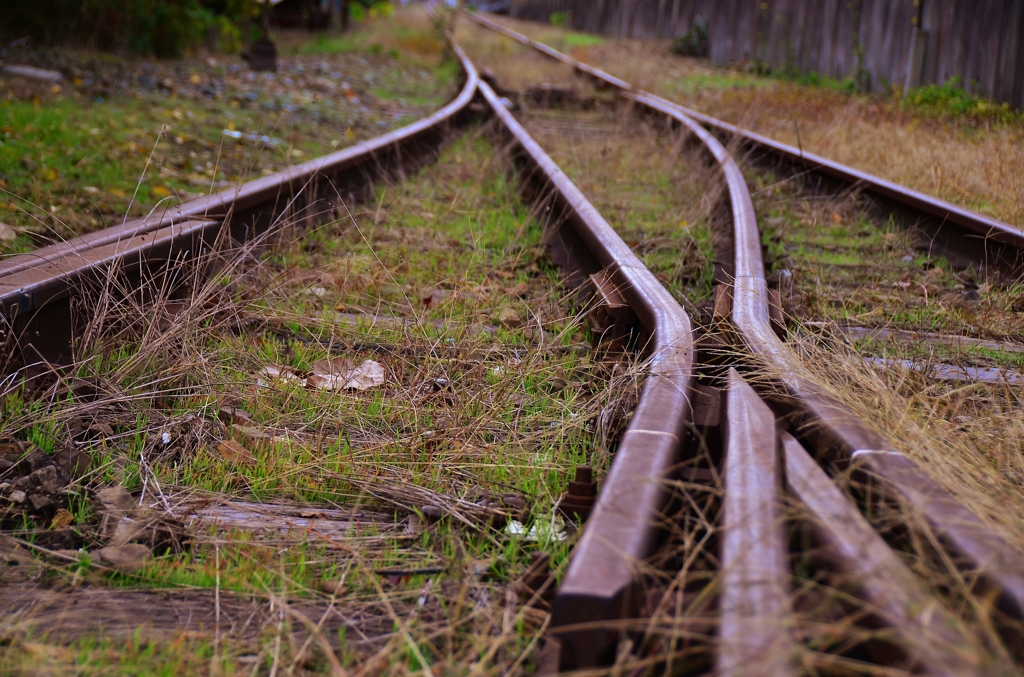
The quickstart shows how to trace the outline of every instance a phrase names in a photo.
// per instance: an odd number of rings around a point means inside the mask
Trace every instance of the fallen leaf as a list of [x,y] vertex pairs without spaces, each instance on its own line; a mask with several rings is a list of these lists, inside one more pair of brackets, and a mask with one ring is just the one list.
[[51,522],[50,529],[61,529],[74,523],[74,517],[70,512],[63,508],[58,509]]
[[248,450],[238,442],[229,439],[221,441],[218,446],[218,452],[223,459],[231,462],[247,464],[252,464],[255,460]]
[[11,227],[1,222],[0,223],[0,241],[11,241],[15,240],[17,236],[17,232]]
[[518,312],[510,306],[505,306],[496,317],[498,324],[508,329],[513,329],[520,326],[522,322]]
[[372,360],[366,360],[356,367],[351,360],[339,357],[326,360],[317,360],[313,366],[313,374],[306,380],[309,386],[327,390],[363,390],[382,385],[385,381],[385,371],[382,365]]
[[162,186],[157,186],[152,189],[153,194],[162,198],[170,196],[170,191],[166,187]]

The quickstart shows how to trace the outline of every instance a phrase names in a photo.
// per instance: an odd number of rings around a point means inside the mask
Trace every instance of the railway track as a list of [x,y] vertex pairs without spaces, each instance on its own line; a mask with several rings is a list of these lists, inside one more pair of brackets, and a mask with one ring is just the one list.
[[[1018,554],[907,457],[802,374],[797,359],[776,332],[753,202],[742,173],[723,141],[827,180],[858,183],[934,229],[954,244],[967,233],[983,234],[981,258],[1012,272],[1019,266],[1017,229],[699,116],[476,15],[463,15],[570,66],[692,140],[726,189],[729,223],[721,275],[716,276],[713,331],[699,327],[544,150],[456,44],[466,79],[458,96],[438,113],[401,130],[269,177],[161,213],[0,263],[0,298],[3,302],[6,377],[39,381],[44,390],[56,365],[71,361],[83,305],[102,292],[147,298],[146,288],[187,289],[209,272],[210,253],[240,242],[271,248],[277,225],[330,219],[348,202],[367,198],[375,182],[403,177],[435,157],[443,144],[477,114],[490,117],[523,182],[521,193],[544,224],[546,245],[567,286],[591,307],[592,325],[606,350],[636,352],[647,364],[640,397],[552,602],[551,633],[558,641],[562,669],[611,664],[633,645],[648,666],[678,663],[685,674],[797,674],[803,670],[800,633],[787,621],[794,612],[794,578],[806,582],[827,571],[830,589],[841,589],[866,637],[834,654],[848,663],[813,663],[814,669],[869,672],[876,666],[938,674],[988,674],[962,625],[865,517],[895,506],[922,517],[938,539],[937,554],[954,562],[1004,643],[985,654],[1002,658],[1019,652],[1019,622],[1024,614],[1024,571]],[[704,521],[713,557],[701,556],[701,576],[685,574],[691,562],[671,565],[684,574],[665,588],[641,565],[679,544],[671,525]],[[649,621],[673,589],[700,613],[677,608],[673,622],[686,626],[684,649],[666,649],[664,629]],[[794,577],[793,555],[813,556],[813,575]],[[854,499],[835,483],[850,483]]]
[[[740,130],[632,88],[629,84],[479,16],[463,12],[462,16],[507,36],[571,67],[652,113],[668,118],[700,140],[727,185],[732,219],[732,279],[715,291],[729,306],[730,324],[749,351],[767,365],[775,383],[763,388],[785,428],[780,442],[774,435],[775,420],[749,387],[734,371],[729,374],[725,397],[724,538],[721,567],[724,573],[717,666],[728,674],[763,659],[768,662],[764,674],[782,674],[787,633],[775,621],[787,606],[788,573],[783,569],[787,547],[775,507],[784,471],[777,461],[780,443],[788,478],[799,468],[811,468],[812,456],[831,468],[855,466],[855,473],[921,513],[966,570],[999,592],[1000,611],[1018,620],[1024,610],[1024,573],[1012,549],[887,441],[794,370],[795,360],[772,327],[769,293],[761,253],[761,241],[750,195],[740,170],[713,132],[738,136],[743,144],[804,170],[860,187],[918,215],[918,222],[936,218],[961,227],[947,236],[962,253],[977,234],[1002,245],[1019,242],[1020,229]],[[871,603],[883,608],[888,600],[914,593],[891,582],[905,579],[879,538],[846,518],[836,519],[842,502],[834,495],[829,507],[803,492],[827,485],[822,471],[807,484],[787,487],[815,515],[817,535],[840,567],[852,567]],[[642,560],[651,553],[630,548],[613,518],[605,530],[602,513],[595,511],[556,597],[553,625],[592,626],[597,609],[608,609],[631,594],[605,574],[607,551],[591,558],[589,543],[610,544],[631,561]],[[569,655],[583,663],[599,660],[600,631],[568,635]],[[977,252],[973,260],[996,261],[1019,272],[1019,252],[998,247],[997,252]],[[922,618],[901,614],[888,619],[906,638],[922,634]],[[641,476],[643,470],[627,471],[628,457],[619,456],[613,472]],[[849,556],[867,548],[890,562]],[[926,668],[938,673],[951,668],[942,659]],[[877,578],[890,581],[875,588],[872,571],[887,570]],[[659,506],[645,505],[648,515],[659,515]]]

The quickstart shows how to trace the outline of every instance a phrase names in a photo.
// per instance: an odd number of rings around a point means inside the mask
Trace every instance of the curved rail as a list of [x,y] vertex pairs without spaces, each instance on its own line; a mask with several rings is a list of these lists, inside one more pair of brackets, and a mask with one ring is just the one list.
[[[731,286],[731,322],[740,339],[776,381],[765,395],[788,422],[790,429],[815,450],[818,460],[854,464],[862,479],[875,481],[887,495],[898,499],[924,518],[957,558],[957,564],[977,578],[981,591],[995,592],[1001,610],[1010,617],[1024,619],[1024,567],[1019,554],[906,456],[847,409],[795,371],[796,357],[771,327],[767,286],[754,207],[740,169],[721,143],[677,105],[645,92],[636,91],[626,83],[482,17],[463,12],[463,16],[510,37],[621,91],[623,97],[670,119],[696,136],[721,170],[728,190],[733,221],[733,278]],[[844,555],[864,543],[862,529],[855,529],[853,535],[836,530],[835,508],[815,497],[807,484],[788,487],[822,521],[832,524],[823,537],[837,563],[870,571],[863,562],[843,563]],[[1019,229],[898,186],[886,196],[898,199],[915,193],[914,201],[904,201],[907,207],[923,204],[933,211],[989,231],[996,227],[1008,237]],[[862,581],[862,592],[869,601],[884,608],[909,594],[891,582],[907,578],[891,571],[879,581]],[[974,674],[975,668],[933,646],[928,651],[943,658],[926,661],[934,674]],[[919,614],[890,615],[884,620],[901,630],[905,639],[912,640],[922,627],[935,625],[930,616]],[[784,545],[767,524],[747,526],[766,536],[758,543],[768,561],[773,561]],[[742,493],[757,492],[757,478],[739,471],[726,476],[727,488]],[[720,648],[719,669],[729,673],[734,663],[724,654],[745,646],[743,637],[751,628],[735,623],[737,644]],[[767,618],[780,607],[785,587],[775,585],[775,600],[762,605]],[[844,169],[859,182],[880,185],[888,183],[829,162],[829,167]],[[794,464],[802,461],[792,443],[783,445]],[[742,573],[732,584],[749,587],[742,577],[743,560],[734,563]],[[766,519],[763,511],[743,512],[753,519]],[[733,406],[733,387],[730,391],[730,406],[747,407],[739,396]],[[765,455],[778,453],[771,444]],[[779,397],[777,385],[786,393]],[[723,629],[729,628],[723,615]]]
[[287,217],[311,221],[333,212],[343,198],[361,196],[376,179],[405,173],[434,158],[452,129],[466,120],[480,78],[469,60],[462,63],[465,80],[457,97],[431,115],[392,132],[219,193],[191,200],[174,208],[0,261],[0,346],[13,344],[13,356],[0,369],[3,376],[32,360],[59,361],[67,360],[73,331],[70,299],[105,279],[115,271],[137,280],[180,258],[190,258],[228,238],[240,242],[249,241],[269,231]]
[[553,602],[553,623],[568,629],[562,634],[562,664],[589,666],[606,662],[618,639],[618,630],[611,621],[636,615],[641,604],[635,565],[652,555],[657,542],[656,521],[663,511],[669,495],[661,481],[669,478],[681,456],[686,426],[690,423],[694,348],[690,318],[565,174],[531,137],[489,86],[482,82],[479,89],[502,126],[525,179],[548,206],[545,240],[568,281],[599,278],[594,291],[598,298],[609,287],[626,300],[639,322],[637,342],[646,349],[649,369],[637,407],[619,445],[597,502]]

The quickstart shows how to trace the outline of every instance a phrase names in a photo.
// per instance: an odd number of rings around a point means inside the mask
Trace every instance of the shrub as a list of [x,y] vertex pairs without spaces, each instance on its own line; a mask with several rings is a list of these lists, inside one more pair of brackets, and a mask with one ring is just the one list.
[[1023,115],[1012,110],[1008,104],[1000,103],[972,94],[963,87],[959,76],[954,76],[942,85],[930,84],[907,91],[903,101],[904,106],[915,112],[938,117],[964,118],[968,117],[996,122],[1011,123],[1019,121]]
[[234,50],[241,39],[236,25],[253,6],[246,0],[5,0],[3,32],[19,37],[27,34],[40,43],[74,42],[111,50],[122,50],[161,57],[179,56],[208,40],[211,35],[217,35],[216,46]]
[[703,18],[697,18],[694,22],[690,30],[675,38],[672,43],[671,48],[673,53],[683,56],[706,57],[709,51],[709,43],[707,23]]
[[559,11],[551,14],[549,18],[549,22],[552,26],[564,28],[568,26],[570,17],[570,12]]

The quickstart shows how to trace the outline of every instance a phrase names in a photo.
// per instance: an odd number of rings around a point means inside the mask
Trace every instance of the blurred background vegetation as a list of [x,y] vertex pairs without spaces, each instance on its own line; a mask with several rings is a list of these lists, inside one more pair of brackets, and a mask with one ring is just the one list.
[[[260,28],[263,6],[252,0],[1,0],[3,19],[0,23],[0,40],[7,42],[29,37],[37,44],[47,45],[60,44],[161,57],[176,57],[201,49],[229,52],[239,51]],[[273,9],[286,23],[293,24],[296,16],[309,28],[327,28],[329,11],[334,0],[286,0]],[[386,4],[375,0],[343,0],[339,4],[358,21],[377,5]]]

